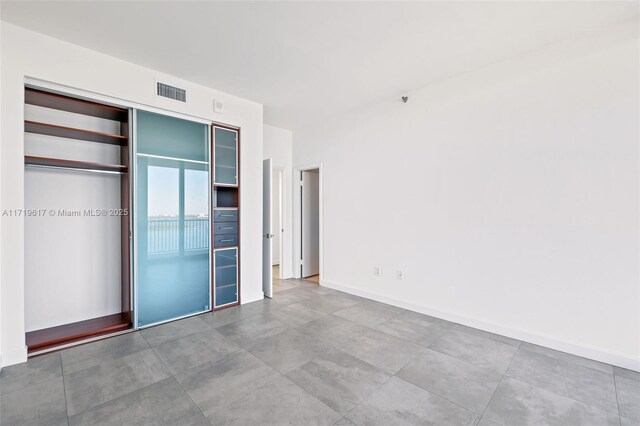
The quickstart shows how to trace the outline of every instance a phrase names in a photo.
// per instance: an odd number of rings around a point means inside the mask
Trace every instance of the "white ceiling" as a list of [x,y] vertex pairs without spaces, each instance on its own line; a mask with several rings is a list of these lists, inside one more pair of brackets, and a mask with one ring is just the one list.
[[402,93],[450,76],[469,71],[542,46],[614,23],[638,18],[638,2],[300,2],[22,2],[2,2],[2,19],[30,29],[182,78],[262,103],[265,107],[265,123],[293,129],[304,123]]

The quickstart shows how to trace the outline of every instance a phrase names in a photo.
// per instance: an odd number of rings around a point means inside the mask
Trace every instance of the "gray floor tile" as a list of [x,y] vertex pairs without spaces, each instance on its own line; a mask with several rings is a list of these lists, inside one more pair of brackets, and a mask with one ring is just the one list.
[[356,335],[366,331],[366,327],[356,324],[348,320],[333,315],[329,315],[299,327],[298,329],[305,334],[333,345],[337,346],[346,341],[351,339]]
[[199,317],[199,316],[192,317],[148,328],[141,331],[141,334],[150,346],[156,346],[162,343],[180,338],[192,334],[208,330],[211,327]]
[[483,417],[478,423],[476,426],[504,426],[494,421],[490,420],[489,421],[487,417]]
[[217,328],[217,330],[230,339],[246,348],[255,342],[255,340],[264,337],[273,336],[287,330],[290,326],[277,319],[271,314],[261,314]]
[[615,378],[620,415],[626,419],[640,423],[640,382],[625,377],[617,376]]
[[365,326],[374,326],[398,315],[403,310],[393,306],[371,301],[364,301],[357,304],[334,312],[335,315]]
[[274,279],[273,284],[273,293],[277,293],[294,288],[298,288],[302,285],[311,285],[306,282],[301,280],[297,280],[287,279],[286,280]]
[[535,386],[608,411],[617,413],[618,409],[613,374],[585,367],[565,360],[561,358],[553,358],[538,352],[532,352],[521,347],[514,358],[506,375]]
[[253,425],[290,425],[329,426],[334,424],[341,417],[337,413],[284,377],[280,377],[272,382],[256,389],[244,397],[230,404],[208,416],[211,425],[223,426],[236,425],[240,426]]
[[290,379],[311,394],[339,413],[345,414],[390,378],[390,374],[382,370],[348,354],[338,350],[333,350],[316,358],[297,369],[287,374]]
[[170,370],[172,374],[182,373],[192,368],[210,361],[215,361],[242,349],[239,345],[227,338],[215,329],[210,329],[205,331],[189,335],[179,339],[166,342],[161,344],[154,349],[156,353]]
[[513,345],[504,343],[499,341],[474,332],[471,333],[454,328],[444,334],[433,343],[429,348],[434,350],[474,364],[483,367],[492,368],[501,373],[505,372],[519,347]]
[[508,345],[519,347],[522,342],[518,340],[497,334],[466,326],[456,323],[452,323],[452,328],[455,330],[462,331],[466,333],[485,338],[493,340]]
[[127,394],[80,414],[70,417],[69,422],[71,426],[101,425],[106,426],[137,425],[161,425],[204,426],[210,424],[199,409],[184,392],[174,378],[168,378],[137,391]]
[[361,298],[343,293],[337,293],[335,294],[330,294],[319,297],[310,298],[300,302],[303,305],[308,307],[313,310],[329,314],[356,304],[364,300]]
[[570,425],[581,426],[590,426],[619,425],[619,420],[616,414],[588,406],[572,399],[527,384],[505,376],[493,397],[484,415],[487,419],[504,425],[535,426],[545,425],[554,426],[566,426]]
[[[31,359],[25,364],[4,368],[0,375],[0,421],[1,425],[66,425],[68,408],[71,424],[126,424],[207,425],[210,419],[214,424],[336,424],[340,425],[463,424],[482,426],[573,425],[640,424],[640,373],[631,371],[371,301],[300,280],[287,280],[273,298],[227,309],[72,348],[59,353]],[[496,390],[499,377],[511,365]],[[478,416],[487,407],[481,421]]]
[[114,360],[110,360],[88,368],[65,375],[64,382],[69,416],[77,414],[126,394],[132,392],[169,377],[170,373],[151,348]]
[[623,377],[637,381],[640,381],[640,372],[633,371],[631,370],[618,367],[613,367],[614,374],[617,376]]
[[130,333],[105,339],[88,344],[67,349],[61,352],[63,369],[65,374],[84,369],[101,363],[106,361],[120,358],[149,348],[150,347],[139,332]]
[[59,377],[51,380],[28,386],[2,395],[0,403],[0,424],[8,426],[24,426],[37,425],[48,426],[67,425],[67,415],[64,395],[63,378]]
[[368,329],[354,336],[339,345],[340,349],[369,363],[394,374],[406,365],[419,353],[424,350],[424,348],[399,338],[372,329]]
[[324,313],[315,311],[305,306],[296,303],[296,304],[287,305],[276,311],[272,315],[281,321],[292,326],[300,326],[328,315]]
[[539,353],[568,363],[575,364],[580,366],[598,370],[610,374],[612,373],[612,367],[611,365],[596,361],[559,351],[526,342],[523,342],[520,347],[529,351]]
[[[249,318],[262,315],[267,314],[281,307],[274,303],[272,299],[265,298],[261,300],[245,304],[240,305],[238,308],[243,316],[245,318]],[[222,310],[218,312],[222,312]]]
[[311,298],[317,297],[318,295],[304,291],[304,289],[297,287],[299,288],[288,289],[290,290],[284,290],[278,293],[271,299],[271,303],[278,306],[285,306],[302,302]]
[[267,299],[261,300],[237,306],[230,307],[198,316],[213,327],[218,328],[241,320],[245,320],[262,315],[271,313],[281,307]]
[[444,398],[478,414],[482,414],[497,387],[500,382],[502,375],[492,369],[479,367],[467,362],[434,351],[426,350],[412,361],[396,375],[402,379]]
[[234,306],[217,311],[204,314],[198,317],[214,328],[218,328],[235,322],[243,319],[244,318],[241,311],[238,306]]
[[[298,287],[296,291],[297,291],[299,295],[307,295],[310,297],[317,297],[332,294],[336,295],[345,294],[319,285],[314,283],[309,284],[309,282],[305,281],[308,285],[302,285]],[[273,300],[277,302],[277,297],[274,297]]]
[[356,426],[355,423],[354,423],[345,417],[343,417],[335,423],[335,426]]
[[382,426],[397,425],[419,425],[423,426],[464,425],[472,426],[476,424],[478,417],[477,415],[422,389],[404,381],[396,377],[392,377],[388,382],[377,390],[362,403],[351,411],[346,417],[360,426],[378,425]]
[[328,287],[314,283],[311,284],[313,285],[305,287],[307,290],[320,295],[333,295],[348,294]]
[[412,342],[421,346],[427,347],[451,328],[451,323],[431,317],[417,313],[406,311],[374,327],[378,330]]
[[333,349],[331,345],[322,341],[306,335],[295,329],[291,329],[277,335],[258,339],[248,347],[249,351],[268,365],[282,373],[285,373],[302,365],[316,357],[326,353]]
[[24,363],[2,368],[0,375],[0,394],[4,394],[24,388],[28,386],[38,384],[62,376],[62,370],[59,352],[30,359]]
[[271,382],[281,375],[280,374],[251,354],[244,350],[214,362],[209,362],[193,368],[187,372],[179,374],[175,376],[182,387],[203,412],[207,416],[226,405],[246,396],[252,389]]

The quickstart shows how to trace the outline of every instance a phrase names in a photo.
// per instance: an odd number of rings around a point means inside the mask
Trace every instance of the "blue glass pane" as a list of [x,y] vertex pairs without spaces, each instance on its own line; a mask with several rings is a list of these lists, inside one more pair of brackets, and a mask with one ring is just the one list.
[[[144,326],[208,310],[210,302],[210,259],[209,198],[209,165],[183,161],[137,156],[136,206],[135,215],[137,258],[137,304],[138,326]],[[174,152],[172,156],[186,157],[181,152]],[[201,135],[206,146],[206,132]],[[142,129],[138,127],[139,136]]]
[[142,111],[137,111],[137,149],[139,153],[199,161],[208,161],[208,148],[207,125],[180,119]]

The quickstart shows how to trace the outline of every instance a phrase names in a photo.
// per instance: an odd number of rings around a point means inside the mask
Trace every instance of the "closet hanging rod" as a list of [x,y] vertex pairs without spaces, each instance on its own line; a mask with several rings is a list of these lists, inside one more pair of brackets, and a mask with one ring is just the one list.
[[110,174],[121,175],[126,172],[119,171],[103,170],[95,169],[77,168],[65,166],[42,165],[38,164],[25,164],[26,167],[33,168],[53,169],[58,170],[65,170],[72,171],[93,173]]

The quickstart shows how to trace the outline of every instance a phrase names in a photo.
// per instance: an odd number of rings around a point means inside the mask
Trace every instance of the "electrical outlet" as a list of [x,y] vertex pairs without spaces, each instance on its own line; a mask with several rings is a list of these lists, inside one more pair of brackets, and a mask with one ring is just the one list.
[[381,277],[382,275],[382,271],[380,267],[374,267],[374,271],[373,272],[375,277]]
[[396,278],[399,280],[403,280],[404,277],[403,272],[402,270],[397,270],[396,273]]

